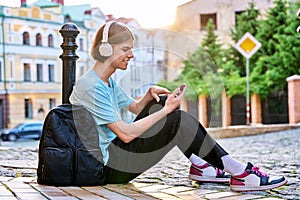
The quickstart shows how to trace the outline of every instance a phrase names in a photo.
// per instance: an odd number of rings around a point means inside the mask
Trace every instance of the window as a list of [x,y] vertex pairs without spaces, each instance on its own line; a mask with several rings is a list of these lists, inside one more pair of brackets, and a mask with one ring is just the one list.
[[[3,77],[2,76],[3,74],[2,69],[3,71],[2,66],[2,62],[0,62],[0,82],[4,81],[3,80]],[[1,127],[0,126],[0,128],[1,128]]]
[[51,34],[49,35],[48,36],[48,47],[54,47],[53,39],[53,35]]
[[30,40],[29,33],[28,32],[24,32],[23,35],[23,44],[26,45],[30,45]]
[[66,15],[65,18],[65,22],[71,22],[71,17],[68,15]]
[[56,99],[54,98],[50,98],[49,101],[49,108],[51,109],[55,107],[56,105]]
[[79,50],[83,51],[84,49],[84,41],[81,37],[79,40]]
[[80,66],[79,69],[79,77],[80,77],[84,74],[85,70],[84,72],[84,66]]
[[36,33],[36,46],[42,46],[42,36],[39,32],[37,35]]
[[39,123],[35,124],[25,124],[22,129],[24,131],[33,131],[42,130],[43,124],[42,123]]
[[31,75],[30,64],[26,63],[23,64],[24,70],[24,75],[23,73],[24,77],[24,82],[30,82],[31,80]]
[[37,64],[36,66],[37,78],[37,82],[43,82],[43,65],[41,64]]
[[49,77],[48,78],[49,82],[54,82],[54,65],[53,64],[49,64],[48,67],[48,75]]
[[32,119],[32,115],[33,117],[32,112],[32,100],[30,99],[25,99],[25,118],[28,119]]
[[201,31],[206,30],[207,22],[208,24],[209,19],[212,19],[214,23],[216,29],[217,31],[217,17],[216,13],[212,14],[200,14],[200,29]]

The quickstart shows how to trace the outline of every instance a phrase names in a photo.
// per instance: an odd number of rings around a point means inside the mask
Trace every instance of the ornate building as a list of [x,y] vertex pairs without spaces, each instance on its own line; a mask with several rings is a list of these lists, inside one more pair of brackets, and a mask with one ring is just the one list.
[[[0,6],[0,17],[1,15],[0,27],[0,128],[12,127],[21,122],[29,120],[43,120],[48,111],[55,106],[61,104],[62,65],[62,61],[58,58],[62,53],[60,46],[62,43],[62,37],[59,32],[64,23],[69,22],[76,24],[80,32],[76,39],[78,47],[76,53],[79,57],[76,63],[76,77],[81,76],[94,62],[89,55],[90,48],[95,33],[101,25],[110,20],[115,20],[123,22],[133,29],[136,36],[135,46],[137,47],[135,51],[136,57],[130,64],[126,72],[119,72],[115,74],[115,78],[125,89],[128,94],[137,97],[145,91],[147,86],[154,84],[163,76],[162,63],[164,60],[164,52],[156,50],[150,46],[153,44],[159,45],[155,41],[157,37],[162,37],[161,33],[151,30],[143,30],[135,19],[122,18],[114,19],[111,15],[107,16],[98,8],[91,8],[91,6],[86,4],[73,6],[65,6],[63,0],[39,0],[31,5],[27,5],[26,0],[21,0],[21,7],[12,7]],[[160,39],[160,46],[164,45],[165,41]],[[124,117],[132,118],[124,113]]]
[[2,127],[13,126],[25,120],[41,120],[48,110],[60,102],[60,94],[61,72],[59,60],[57,58],[60,52],[59,46],[61,39],[58,31],[60,26],[64,23],[64,19],[63,15],[59,15],[40,8],[36,6],[31,7],[12,8],[8,7],[0,7],[1,16],[0,39],[2,47],[0,51],[1,79],[0,85],[1,91],[0,107]]

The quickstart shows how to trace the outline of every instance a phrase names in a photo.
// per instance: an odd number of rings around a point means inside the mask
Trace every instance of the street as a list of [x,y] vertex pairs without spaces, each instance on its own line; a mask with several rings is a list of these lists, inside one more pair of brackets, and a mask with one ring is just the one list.
[[1,143],[0,147],[3,146],[1,147],[12,148],[28,148],[33,149],[38,147],[39,141],[40,140],[26,139],[20,139],[15,142],[11,141],[1,141]]
[[[267,191],[255,192],[249,192],[247,193],[271,197],[278,197],[286,199],[300,199],[299,190],[300,192],[300,174],[299,170],[300,164],[300,155],[299,151],[300,141],[300,129],[292,129],[294,130],[283,131],[253,136],[230,138],[216,140],[230,153],[230,155],[234,158],[244,163],[250,162],[260,167],[261,171],[269,173],[271,175],[284,175],[288,180],[288,184],[280,188]],[[134,182],[176,185],[184,186],[193,184],[193,186],[204,189],[223,191],[230,191],[228,184],[217,184],[207,183],[199,185],[199,184],[192,182],[188,179],[189,165],[189,160],[185,158],[178,148],[175,148],[168,153],[162,161],[146,172],[135,179]],[[23,176],[36,176],[36,169],[38,158],[37,148],[40,141],[22,139],[15,142],[2,142],[0,148],[0,176],[16,176],[17,173]]]

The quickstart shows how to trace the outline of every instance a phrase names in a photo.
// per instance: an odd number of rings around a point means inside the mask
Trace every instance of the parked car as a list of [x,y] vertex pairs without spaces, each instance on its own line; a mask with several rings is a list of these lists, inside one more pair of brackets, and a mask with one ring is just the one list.
[[30,121],[32,122],[25,122],[20,124],[13,128],[7,129],[3,129],[0,131],[1,139],[4,141],[15,141],[20,138],[36,139],[36,140],[40,139],[42,131],[43,123],[42,121],[34,121],[36,122]]

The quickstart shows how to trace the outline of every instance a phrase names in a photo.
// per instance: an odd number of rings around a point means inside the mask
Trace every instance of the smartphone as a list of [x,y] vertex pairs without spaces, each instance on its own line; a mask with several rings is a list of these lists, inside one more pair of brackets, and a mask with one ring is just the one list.
[[180,86],[176,88],[174,92],[175,92],[175,95],[179,96],[185,89],[186,85],[187,84],[184,84],[180,85]]

